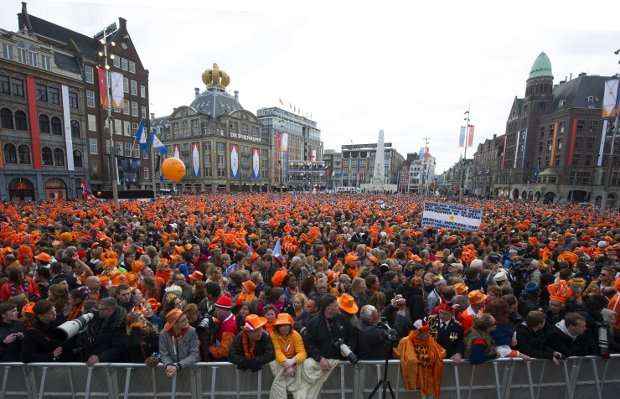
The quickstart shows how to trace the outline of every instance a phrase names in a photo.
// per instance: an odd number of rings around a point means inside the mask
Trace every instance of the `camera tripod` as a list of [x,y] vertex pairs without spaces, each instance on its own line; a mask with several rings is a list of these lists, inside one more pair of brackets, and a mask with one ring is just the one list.
[[389,389],[390,397],[394,399],[395,397],[391,384],[387,377],[388,377],[388,362],[391,356],[392,347],[389,346],[384,359],[384,366],[382,379],[378,381],[373,390],[367,399],[372,399],[377,392],[378,392],[379,388],[382,388],[382,398],[385,399],[387,390]]

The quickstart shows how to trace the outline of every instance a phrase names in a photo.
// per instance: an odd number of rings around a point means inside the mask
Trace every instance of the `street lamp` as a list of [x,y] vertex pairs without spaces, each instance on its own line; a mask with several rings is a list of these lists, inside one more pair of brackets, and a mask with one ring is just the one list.
[[[112,102],[112,96],[110,72],[110,66],[108,62],[108,46],[115,47],[116,43],[108,39],[118,31],[116,24],[112,24],[105,29],[102,33],[102,37],[99,41],[103,48],[103,52],[99,51],[99,55],[104,57],[104,66],[106,75],[107,93],[108,100],[107,105],[106,125],[110,136],[110,144],[111,148],[110,155],[110,161],[112,172],[111,181],[113,201],[115,206],[118,206],[118,178],[117,157],[113,131],[111,124]],[[114,55],[110,54],[110,59],[114,60]]]

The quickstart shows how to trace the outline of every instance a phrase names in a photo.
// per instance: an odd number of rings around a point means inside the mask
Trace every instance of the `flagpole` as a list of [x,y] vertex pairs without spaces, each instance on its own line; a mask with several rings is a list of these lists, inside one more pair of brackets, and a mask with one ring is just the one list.
[[[153,147],[154,149],[153,143],[154,139],[155,138],[151,139],[151,144],[149,149],[151,162],[151,177],[152,183],[153,197],[155,200],[156,196],[156,192],[155,171],[155,165],[154,154]],[[152,134],[155,135],[154,131]]]
[[461,176],[461,183],[459,189],[459,202],[463,202],[463,194],[465,181],[467,153],[469,128],[470,120],[470,107],[468,104],[468,108],[464,115],[466,115],[464,119],[466,123],[465,128],[464,152],[463,165],[463,170]]

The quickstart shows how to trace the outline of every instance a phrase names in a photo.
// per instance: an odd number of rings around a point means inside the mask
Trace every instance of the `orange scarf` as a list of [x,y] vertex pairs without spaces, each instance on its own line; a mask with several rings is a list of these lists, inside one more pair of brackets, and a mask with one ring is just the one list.
[[443,362],[446,352],[430,335],[425,339],[418,338],[419,331],[412,331],[409,335],[401,340],[395,351],[401,362],[401,370],[405,387],[407,390],[419,389],[423,395],[434,395],[435,399],[440,397],[440,387],[443,369]]
[[255,342],[249,338],[248,332],[244,330],[241,334],[243,350],[244,350],[244,355],[246,359],[253,359],[255,356]]

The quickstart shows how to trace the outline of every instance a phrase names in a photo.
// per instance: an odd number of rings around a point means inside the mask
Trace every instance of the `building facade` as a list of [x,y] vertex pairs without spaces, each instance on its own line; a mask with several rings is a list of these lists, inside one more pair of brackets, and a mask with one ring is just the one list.
[[409,169],[407,185],[407,192],[418,193],[428,193],[432,190],[434,181],[436,163],[436,159],[430,153],[428,147],[425,147],[422,156],[412,160],[409,166]]
[[473,191],[473,159],[461,159],[442,174],[438,181],[438,191],[443,195],[454,196],[458,196],[460,188],[462,187],[464,195],[471,195]]
[[0,30],[0,149],[2,153],[0,159],[0,200],[41,200],[61,198],[72,198],[79,192],[82,181],[87,177],[88,167],[86,125],[86,115],[85,88],[76,56],[43,40],[25,29],[15,32]]
[[492,196],[493,187],[497,184],[499,175],[503,150],[505,135],[493,135],[493,139],[487,139],[478,145],[473,157],[472,176],[472,194],[479,197],[488,198]]
[[[334,176],[336,187],[359,187],[363,184],[369,184],[373,178],[374,160],[377,146],[376,142],[367,144],[361,144],[341,145],[341,151],[342,157],[340,170],[334,169],[338,172]],[[386,184],[397,184],[400,168],[405,159],[393,148],[391,143],[384,143],[384,175],[386,179]],[[338,175],[341,177],[338,182]]]
[[[256,113],[261,126],[261,134],[269,139],[272,176],[270,178],[272,187],[286,187],[293,188],[298,183],[288,184],[291,179],[297,180],[302,172],[299,168],[301,162],[305,162],[307,166],[322,161],[323,146],[319,130],[315,121],[277,107],[261,108]],[[290,175],[292,172],[295,176]]]
[[[18,14],[19,32],[27,32],[56,51],[71,55],[72,59],[59,58],[58,61],[72,68],[76,67],[83,83],[86,120],[83,129],[88,145],[88,150],[84,156],[89,168],[87,176],[93,192],[111,190],[112,162],[113,156],[109,131],[113,132],[118,166],[120,190],[142,189],[151,187],[151,164],[148,151],[141,153],[139,147],[133,145],[133,136],[141,120],[145,123],[148,130],[149,100],[148,71],[142,63],[127,29],[127,21],[123,18],[91,37],[57,25],[28,13],[25,2],[23,3],[22,12]],[[102,104],[101,98],[107,98],[108,88],[105,66],[104,35],[107,35],[108,73],[116,72],[122,75],[124,96],[122,107],[112,108],[109,121],[107,105]]]
[[[232,95],[225,91],[230,82],[229,76],[215,64],[212,69],[207,69],[201,77],[207,88],[202,92],[197,87],[194,91],[194,99],[189,106],[181,106],[174,109],[171,115],[152,120],[153,128],[157,130],[170,155],[178,154],[186,166],[186,176],[176,187],[179,192],[198,193],[208,191],[265,191],[269,189],[270,176],[269,139],[262,131],[258,118],[251,112],[244,109],[239,102],[238,91]],[[160,182],[156,184],[157,188],[172,188],[174,184],[161,178],[159,166],[164,159],[157,156],[156,166],[157,178]]]
[[326,184],[328,189],[332,190],[339,186],[341,182],[342,172],[342,153],[336,151],[332,149],[326,149],[323,153],[323,160],[325,165],[326,171]]
[[[600,203],[605,196],[608,206],[617,207],[620,194],[620,156],[620,140],[615,140],[614,148],[611,147],[611,131],[603,133],[602,105],[605,82],[612,77],[581,75],[555,84],[549,59],[543,52],[536,60],[527,79],[525,98],[515,98],[507,122],[498,180],[493,187],[493,195],[505,197],[548,202],[585,202]],[[613,125],[613,121],[609,120],[608,126]]]

